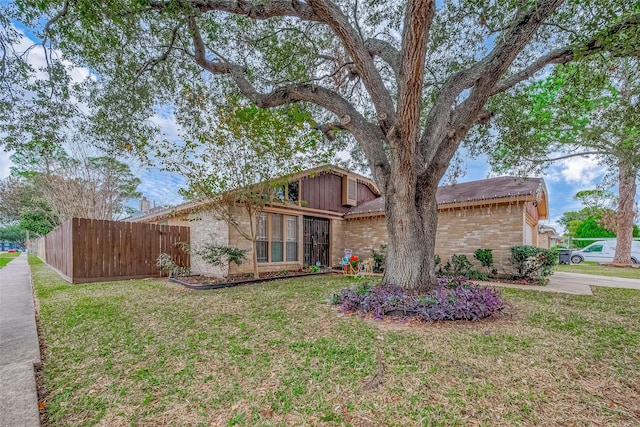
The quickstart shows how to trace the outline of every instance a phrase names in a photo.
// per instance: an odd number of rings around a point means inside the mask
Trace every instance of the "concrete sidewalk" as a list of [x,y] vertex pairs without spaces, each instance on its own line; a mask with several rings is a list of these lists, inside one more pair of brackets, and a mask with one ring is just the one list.
[[27,260],[27,254],[22,254],[0,270],[0,427],[39,427],[40,423],[34,367],[41,364],[41,359],[35,317],[35,310],[32,292],[30,270]]

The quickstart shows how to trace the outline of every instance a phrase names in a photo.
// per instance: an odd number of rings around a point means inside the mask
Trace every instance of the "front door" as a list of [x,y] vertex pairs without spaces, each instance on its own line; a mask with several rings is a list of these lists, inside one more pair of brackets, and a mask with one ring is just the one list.
[[322,218],[304,216],[303,238],[304,250],[304,265],[308,266],[315,265],[319,262],[321,266],[329,266],[329,220]]

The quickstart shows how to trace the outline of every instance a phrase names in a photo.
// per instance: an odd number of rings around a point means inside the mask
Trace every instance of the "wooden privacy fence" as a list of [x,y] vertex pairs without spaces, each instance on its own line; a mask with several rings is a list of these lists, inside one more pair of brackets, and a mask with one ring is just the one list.
[[189,254],[182,250],[180,243],[190,244],[190,227],[72,218],[38,240],[35,245],[38,256],[45,262],[60,272],[64,279],[72,283],[82,283],[159,276],[156,261],[160,253],[168,253],[179,266],[190,266]]

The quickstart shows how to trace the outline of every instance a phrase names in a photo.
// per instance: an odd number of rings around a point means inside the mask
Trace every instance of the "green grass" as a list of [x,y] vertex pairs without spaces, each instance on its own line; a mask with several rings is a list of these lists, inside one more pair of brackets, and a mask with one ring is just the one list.
[[626,268],[606,266],[602,266],[596,263],[579,263],[581,264],[563,265],[557,265],[555,268],[556,271],[569,272],[598,275],[612,277],[617,277],[635,279],[640,279],[640,268]]
[[5,266],[12,260],[20,255],[20,253],[18,252],[14,252],[10,253],[6,252],[2,252],[1,254],[0,252],[0,268],[4,267]]
[[597,288],[593,297],[505,289],[510,306],[508,314],[496,320],[473,323],[404,324],[400,322],[378,321],[340,314],[325,301],[331,293],[355,282],[347,277],[329,276],[297,279],[211,291],[191,291],[165,281],[152,280],[69,285],[39,261],[32,259],[32,272],[39,305],[39,319],[45,347],[44,381],[49,394],[45,401],[50,425],[81,426],[89,425],[316,426],[391,426],[601,425],[616,426],[638,425],[640,406],[640,291]]

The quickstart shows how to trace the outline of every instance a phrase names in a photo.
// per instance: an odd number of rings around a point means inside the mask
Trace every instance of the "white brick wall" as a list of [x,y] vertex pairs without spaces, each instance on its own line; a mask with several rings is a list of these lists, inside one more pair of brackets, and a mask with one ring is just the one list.
[[215,219],[210,211],[203,211],[189,215],[189,221],[185,223],[189,225],[191,229],[191,245],[192,249],[191,260],[191,265],[192,273],[210,276],[225,277],[228,273],[228,266],[219,267],[215,267],[208,264],[199,256],[193,252],[208,244],[212,244],[220,246],[229,245],[229,227],[225,222]]

